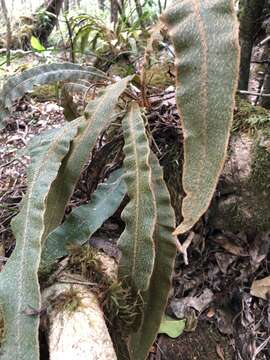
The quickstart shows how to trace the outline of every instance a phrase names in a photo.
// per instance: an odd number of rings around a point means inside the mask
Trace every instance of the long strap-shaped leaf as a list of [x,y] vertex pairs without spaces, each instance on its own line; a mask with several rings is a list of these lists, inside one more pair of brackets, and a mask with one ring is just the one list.
[[174,233],[179,234],[187,231],[195,224],[208,208],[224,163],[232,120],[235,93],[237,84],[239,63],[238,29],[233,0],[178,0],[161,18],[167,25],[174,44],[176,55],[177,83],[176,97],[184,132],[184,154],[183,185],[186,196],[183,201],[182,210],[184,220]]
[[152,171],[153,187],[155,195],[157,207],[157,220],[154,234],[156,253],[154,268],[153,273],[151,277],[149,289],[142,294],[144,304],[143,315],[143,321],[140,328],[137,333],[132,334],[129,341],[129,347],[131,360],[143,360],[147,358],[150,349],[157,335],[167,302],[169,292],[171,288],[171,281],[176,251],[175,239],[172,233],[175,226],[175,219],[174,212],[171,205],[169,192],[163,179],[163,173],[158,161],[154,154],[151,154],[150,163]]
[[13,101],[23,96],[27,92],[31,91],[34,86],[52,83],[59,81],[75,81],[79,79],[89,79],[97,77],[98,78],[106,79],[106,75],[101,71],[93,67],[86,67],[76,64],[68,63],[56,64],[43,65],[27,70],[18,75],[12,76],[5,84],[0,94],[0,127],[2,126],[1,122],[8,113],[7,109],[11,107]]
[[56,137],[54,132],[51,138],[47,137],[47,142],[46,146],[32,148],[31,153],[32,162],[29,168],[28,175],[29,184],[27,192],[23,201],[23,207],[12,223],[12,229],[16,237],[16,247],[6,265],[0,275],[0,305],[3,311],[5,327],[5,337],[3,345],[1,349],[1,360],[9,360],[13,359],[28,360],[39,360],[38,331],[39,317],[26,314],[33,308],[37,310],[40,308],[40,294],[37,274],[41,255],[41,240],[44,229],[44,219],[46,203],[46,198],[52,182],[56,177],[62,160],[69,150],[71,140],[73,139],[77,131],[71,124],[67,124],[64,128],[59,129]]
[[130,200],[123,213],[123,219],[126,225],[125,229],[120,238],[118,243],[121,250],[122,254],[119,266],[119,274],[120,278],[129,281],[139,290],[144,291],[148,288],[154,264],[154,257],[155,253],[153,235],[156,217],[156,212],[155,201],[151,181],[151,169],[149,163],[150,149],[147,137],[145,131],[144,121],[140,113],[140,109],[137,103],[132,103],[128,113],[122,122],[125,143],[124,148],[125,159],[124,160],[125,179]]
[[45,229],[44,238],[60,224],[63,217],[64,211],[68,201],[73,192],[75,185],[78,180],[84,165],[88,158],[91,151],[95,145],[101,131],[109,125],[115,113],[114,111],[118,101],[119,96],[123,93],[132,77],[128,76],[118,82],[107,87],[104,91],[102,95],[88,104],[85,111],[84,120],[81,125],[77,136],[72,143],[70,152],[60,168],[58,177],[54,183],[48,197],[48,205],[45,218]]
[[57,259],[68,254],[68,245],[83,245],[90,237],[90,236],[100,228],[104,221],[114,214],[121,203],[126,193],[126,187],[122,177],[122,170],[118,170],[113,172],[106,182],[100,184],[92,195],[89,203],[78,207],[74,209],[63,224],[59,226],[48,236],[42,252],[41,271],[48,272],[50,271],[51,267]]

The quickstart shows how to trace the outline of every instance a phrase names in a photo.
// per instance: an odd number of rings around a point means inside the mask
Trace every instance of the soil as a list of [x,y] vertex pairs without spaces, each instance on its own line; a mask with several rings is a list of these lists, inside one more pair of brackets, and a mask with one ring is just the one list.
[[165,335],[160,336],[157,342],[157,348],[155,358],[155,360],[225,360],[229,360],[233,359],[233,350],[230,344],[230,339],[221,335],[213,325],[205,323],[199,323],[195,331],[193,332],[186,332],[176,339],[171,339]]

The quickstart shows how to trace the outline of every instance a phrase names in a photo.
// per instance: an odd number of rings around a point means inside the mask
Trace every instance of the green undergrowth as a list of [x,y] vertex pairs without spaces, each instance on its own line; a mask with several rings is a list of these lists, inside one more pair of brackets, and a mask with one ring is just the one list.
[[31,97],[40,102],[51,101],[55,101],[59,100],[60,96],[60,89],[58,85],[56,84],[48,84],[40,86],[39,86],[35,88],[34,89],[31,95]]
[[250,102],[239,97],[236,97],[236,110],[234,116],[232,131],[234,133],[241,131],[242,132],[255,132],[260,129],[267,127],[270,127],[270,111],[260,106],[253,106]]

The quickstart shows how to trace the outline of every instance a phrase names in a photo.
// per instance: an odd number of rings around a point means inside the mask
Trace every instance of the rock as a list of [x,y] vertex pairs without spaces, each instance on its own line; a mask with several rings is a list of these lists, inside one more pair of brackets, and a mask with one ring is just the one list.
[[254,133],[238,133],[232,136],[229,147],[228,159],[227,160],[217,188],[217,192],[208,212],[208,220],[211,228],[226,231],[238,232],[245,231],[270,231],[270,136],[267,131],[257,130]]

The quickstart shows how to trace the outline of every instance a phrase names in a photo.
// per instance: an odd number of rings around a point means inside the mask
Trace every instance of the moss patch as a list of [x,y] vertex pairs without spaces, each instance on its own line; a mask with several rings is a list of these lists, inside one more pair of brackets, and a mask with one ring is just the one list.
[[51,304],[54,309],[57,312],[64,311],[68,313],[72,313],[77,310],[80,306],[82,306],[81,298],[78,291],[72,287],[71,288],[71,289],[64,292],[59,295],[51,300]]
[[236,110],[234,116],[233,124],[232,128],[232,132],[246,131],[260,129],[266,126],[270,126],[270,111],[260,106],[255,106],[246,100],[244,100],[237,96],[236,101]]
[[59,100],[59,86],[56,84],[52,84],[54,85],[44,85],[36,87],[34,89],[31,95],[34,98],[38,101],[42,102],[45,101],[54,101]]
[[101,283],[103,279],[102,264],[100,260],[97,255],[97,250],[92,247],[87,245],[81,247],[77,246],[73,246],[69,248],[70,255],[68,265],[69,270],[73,273],[79,274],[84,278],[92,282]]
[[113,328],[121,329],[121,331],[130,329],[134,323],[134,319],[139,316],[140,311],[141,301],[137,294],[134,294],[131,288],[123,286],[121,282],[111,280],[103,271],[101,260],[98,257],[98,251],[89,245],[81,247],[76,246],[69,249],[70,253],[68,267],[71,272],[80,275],[87,280],[94,283],[93,290],[96,290],[100,304],[104,311],[109,327],[113,324]]
[[120,282],[114,281],[109,286],[104,292],[102,296],[103,300],[101,302],[104,311],[111,327],[115,329],[120,328],[128,332],[130,330],[134,329],[134,324],[136,324],[136,319],[140,318],[141,311],[140,310],[142,302],[138,296],[132,292],[131,288],[124,288]]

